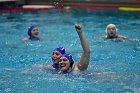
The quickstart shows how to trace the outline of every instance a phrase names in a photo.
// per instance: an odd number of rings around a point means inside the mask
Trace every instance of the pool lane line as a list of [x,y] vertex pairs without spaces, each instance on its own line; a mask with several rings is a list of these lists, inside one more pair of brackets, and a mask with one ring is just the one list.
[[118,10],[119,8],[120,7],[110,6],[82,6],[78,5],[80,6],[69,6],[72,8],[85,8],[89,9],[102,10]]
[[126,11],[140,11],[140,8],[136,8],[128,7],[119,7],[119,10]]
[[86,8],[90,9],[103,10],[115,10],[128,11],[140,11],[140,8],[130,7],[122,7],[108,6],[71,6],[71,8]]
[[113,10],[128,11],[140,11],[140,8],[128,7],[122,7],[108,6],[82,6],[78,5],[80,6],[65,6],[67,7],[63,6],[57,6],[45,8],[24,8],[16,9],[4,10],[0,10],[0,14],[3,13],[14,13],[21,12],[36,11],[46,10],[57,9],[63,9],[63,8],[67,9],[71,8],[76,9],[82,9],[83,7],[83,9],[87,8],[88,9],[103,10]]
[[0,14],[5,13],[15,13],[22,12],[35,11],[47,10],[56,9],[63,9],[65,7],[63,6],[54,6],[56,7],[43,8],[25,8],[15,9],[1,10],[0,9]]

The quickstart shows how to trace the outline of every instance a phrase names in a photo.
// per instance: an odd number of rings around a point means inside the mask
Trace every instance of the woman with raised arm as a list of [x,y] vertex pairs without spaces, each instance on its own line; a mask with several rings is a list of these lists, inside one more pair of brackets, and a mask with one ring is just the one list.
[[64,74],[74,72],[76,71],[81,72],[86,70],[89,64],[90,53],[90,49],[88,43],[85,38],[83,34],[82,27],[80,25],[76,24],[75,27],[76,30],[80,39],[83,50],[83,52],[79,60],[75,65],[71,55],[70,54],[66,54],[66,53],[62,55],[61,59],[60,57],[60,62],[59,63],[60,69],[59,74]]

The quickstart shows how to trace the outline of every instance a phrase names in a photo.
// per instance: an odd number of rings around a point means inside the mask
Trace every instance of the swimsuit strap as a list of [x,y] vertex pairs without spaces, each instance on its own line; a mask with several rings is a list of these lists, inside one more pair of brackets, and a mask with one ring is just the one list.
[[116,38],[118,38],[118,35],[113,36],[115,37],[109,36],[107,36],[108,40],[110,37],[111,39]]

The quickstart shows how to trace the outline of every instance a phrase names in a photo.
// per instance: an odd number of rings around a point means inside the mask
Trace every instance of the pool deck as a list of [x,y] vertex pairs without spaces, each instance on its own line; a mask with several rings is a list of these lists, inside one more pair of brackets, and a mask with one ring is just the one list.
[[77,6],[81,5],[84,6],[82,5],[89,6],[110,6],[125,7],[140,7],[140,0],[25,0],[28,1],[26,5],[54,5],[58,4],[56,5],[71,6]]
[[99,10],[114,10],[131,11],[136,11],[140,12],[140,0],[132,1],[134,0],[127,0],[129,1],[124,0],[120,1],[121,0],[117,1],[111,0],[110,1],[104,0],[71,0],[73,1],[68,0],[62,1],[62,0],[55,2],[47,0],[44,2],[38,1],[34,1],[30,0],[30,2],[26,3],[24,2],[20,3],[18,2],[22,0],[1,0],[0,1],[0,3],[4,3],[1,5],[5,5],[7,1],[8,4],[11,1],[11,2],[15,2],[13,6],[18,5],[19,3],[20,7],[5,9],[3,9],[1,10],[0,8],[0,13],[9,13],[22,12],[31,11],[42,10],[46,10],[62,8],[66,9],[75,8],[85,8]]

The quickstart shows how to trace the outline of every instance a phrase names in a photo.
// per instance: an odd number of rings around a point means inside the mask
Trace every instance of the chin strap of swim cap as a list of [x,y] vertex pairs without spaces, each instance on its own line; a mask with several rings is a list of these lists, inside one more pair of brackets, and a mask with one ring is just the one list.
[[111,27],[115,27],[116,31],[117,34],[118,29],[117,29],[115,24],[108,24],[106,28],[105,32],[108,33],[108,29],[111,25]]
[[57,48],[54,49],[55,52],[55,50],[60,52],[62,55],[65,54],[65,48],[63,47],[59,47]]
[[38,26],[33,25],[29,27],[28,30],[28,35],[31,36],[32,36],[31,31]]
[[71,55],[69,54],[63,54],[62,56],[67,58],[70,62],[70,66],[72,69],[72,67],[74,63],[74,62]]

